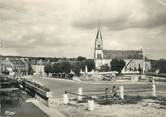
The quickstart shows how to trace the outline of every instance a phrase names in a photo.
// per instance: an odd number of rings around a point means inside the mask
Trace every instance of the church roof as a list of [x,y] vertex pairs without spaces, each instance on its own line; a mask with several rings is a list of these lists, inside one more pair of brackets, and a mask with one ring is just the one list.
[[103,58],[106,59],[143,59],[143,54],[141,50],[103,50]]

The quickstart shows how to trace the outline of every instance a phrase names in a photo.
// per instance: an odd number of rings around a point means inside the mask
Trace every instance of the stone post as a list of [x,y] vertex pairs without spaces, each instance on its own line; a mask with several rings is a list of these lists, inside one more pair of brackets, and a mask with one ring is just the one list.
[[69,99],[67,93],[66,93],[64,94],[63,95],[63,104],[68,104],[69,103]]
[[88,100],[88,109],[89,111],[93,111],[95,108],[94,100]]
[[120,88],[120,98],[123,99],[124,99],[124,87],[122,86],[118,87]]
[[155,79],[156,78],[152,77],[152,84],[155,84]]
[[152,84],[152,96],[156,97],[156,84]]
[[82,87],[79,87],[78,90],[78,101],[82,101],[83,90]]

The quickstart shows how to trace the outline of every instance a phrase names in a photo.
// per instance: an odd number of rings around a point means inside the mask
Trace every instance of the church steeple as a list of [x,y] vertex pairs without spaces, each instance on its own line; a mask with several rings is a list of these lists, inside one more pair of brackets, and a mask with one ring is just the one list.
[[102,37],[101,30],[98,26],[97,36],[96,34],[96,39],[101,39],[102,41]]
[[100,50],[104,49],[103,48],[103,43],[102,38],[101,29],[98,25],[98,29],[95,41],[95,49]]
[[98,68],[102,65],[103,59],[103,43],[101,29],[98,25],[98,27],[97,34],[95,40],[94,56],[95,66],[97,68]]

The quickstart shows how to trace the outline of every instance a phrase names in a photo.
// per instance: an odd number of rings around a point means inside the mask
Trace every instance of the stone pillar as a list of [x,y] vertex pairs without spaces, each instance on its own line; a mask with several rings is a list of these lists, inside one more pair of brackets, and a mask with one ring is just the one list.
[[156,84],[152,84],[152,96],[156,97]]
[[78,101],[82,101],[83,90],[82,87],[79,87],[78,90]]
[[88,100],[88,109],[89,111],[93,111],[95,108],[94,100]]
[[120,98],[123,99],[124,99],[124,87],[122,86],[118,87],[120,88]]
[[146,53],[143,53],[143,74],[145,74],[146,69],[146,65],[145,56],[144,54]]
[[49,97],[53,97],[53,96],[52,92],[46,92],[46,97],[51,98]]
[[152,77],[152,84],[155,84],[155,79],[156,78]]
[[91,74],[92,72],[92,76],[95,76],[94,69],[92,69]]
[[86,65],[85,67],[85,75],[89,74],[88,73],[88,69]]
[[68,104],[69,103],[69,99],[67,94],[65,94],[67,93],[63,94],[63,104]]

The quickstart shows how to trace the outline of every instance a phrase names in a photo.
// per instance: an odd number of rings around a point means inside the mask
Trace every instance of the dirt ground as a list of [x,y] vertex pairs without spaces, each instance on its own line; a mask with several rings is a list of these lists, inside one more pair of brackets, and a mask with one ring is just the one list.
[[95,110],[92,112],[87,110],[87,103],[78,103],[72,102],[68,105],[62,105],[62,104],[57,106],[56,108],[61,112],[68,117],[166,117],[166,100],[160,99],[144,99],[135,104],[115,104],[103,105],[95,104]]
[[[57,103],[55,109],[59,110],[61,112],[68,117],[166,117],[166,99],[166,95],[165,91],[166,87],[165,83],[157,83],[157,94],[158,98],[157,99],[149,98],[142,98],[135,101],[135,98],[133,101],[133,96],[147,97],[151,96],[152,95],[151,90],[151,84],[145,82],[133,83],[128,83],[126,84],[122,82],[120,83],[124,85],[124,91],[129,91],[129,89],[132,89],[132,92],[125,92],[125,95],[132,95],[132,96],[128,96],[127,98],[129,102],[121,104],[109,104],[107,105],[95,104],[95,111],[91,112],[87,110],[87,103],[77,103],[73,101],[72,103],[71,100],[69,105],[63,105],[62,102],[62,94],[63,96],[65,90],[73,92],[77,92],[78,87],[82,87],[85,95],[86,91],[84,90],[100,90],[107,87],[111,88],[114,84],[108,83],[86,83],[71,81],[52,79],[36,79],[39,81],[49,88],[50,88],[52,92],[53,92],[56,99],[59,98],[61,99],[56,101],[58,102]],[[161,96],[165,97],[165,98],[161,98],[160,96]],[[149,91],[147,91],[147,86]]]

